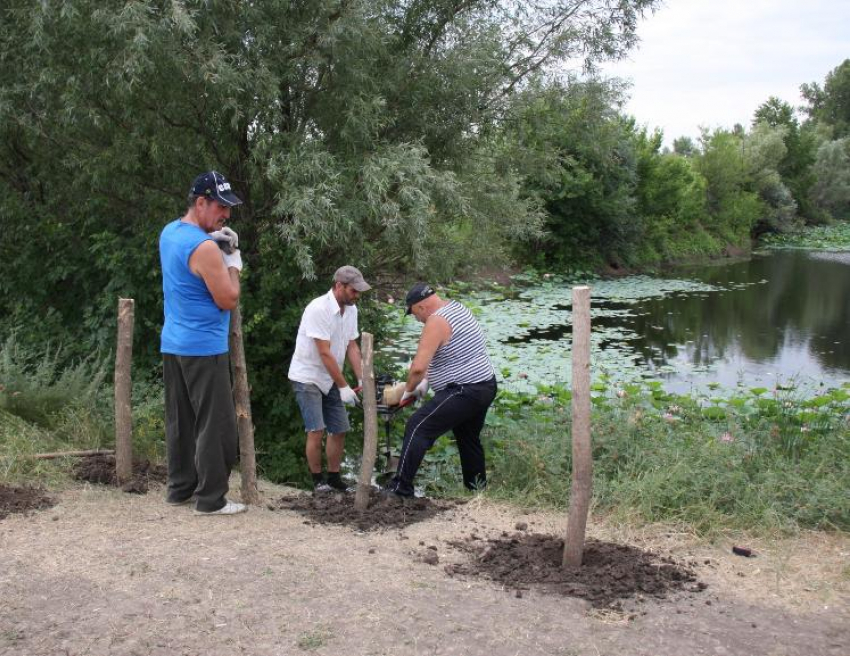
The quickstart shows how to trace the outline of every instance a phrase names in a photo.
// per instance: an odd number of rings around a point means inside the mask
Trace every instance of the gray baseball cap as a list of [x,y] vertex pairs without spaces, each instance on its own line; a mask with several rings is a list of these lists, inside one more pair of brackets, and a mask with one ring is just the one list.
[[334,282],[338,282],[350,285],[356,290],[360,292],[364,292],[370,290],[371,286],[366,282],[361,272],[356,267],[349,265],[338,268],[334,275]]

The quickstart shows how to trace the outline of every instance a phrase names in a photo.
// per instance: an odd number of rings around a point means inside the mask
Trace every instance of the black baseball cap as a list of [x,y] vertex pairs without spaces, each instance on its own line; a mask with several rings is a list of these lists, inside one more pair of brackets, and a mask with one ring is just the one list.
[[242,204],[242,200],[232,192],[230,183],[225,178],[222,174],[215,171],[210,171],[200,174],[194,181],[191,190],[191,195],[198,196],[217,201],[223,205],[231,207]]
[[411,288],[406,297],[405,301],[407,308],[406,313],[407,315],[411,314],[411,309],[413,305],[435,294],[435,290],[429,285],[425,283],[418,282]]

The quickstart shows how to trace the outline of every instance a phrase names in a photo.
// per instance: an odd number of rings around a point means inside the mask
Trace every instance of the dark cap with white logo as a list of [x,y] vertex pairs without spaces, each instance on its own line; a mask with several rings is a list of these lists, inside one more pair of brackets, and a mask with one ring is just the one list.
[[194,181],[191,190],[191,195],[202,197],[219,202],[220,204],[231,207],[242,204],[242,200],[232,192],[230,183],[225,178],[222,174],[215,171],[210,171],[200,174]]
[[421,301],[435,294],[435,290],[428,284],[421,282],[417,282],[410,290],[407,295],[405,302],[407,307],[406,314],[408,315],[412,313],[412,306]]

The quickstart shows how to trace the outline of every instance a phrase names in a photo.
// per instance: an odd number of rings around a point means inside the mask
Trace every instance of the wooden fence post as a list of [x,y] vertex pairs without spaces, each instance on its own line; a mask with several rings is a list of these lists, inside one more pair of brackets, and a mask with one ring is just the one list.
[[239,455],[241,478],[241,499],[244,504],[259,504],[259,495],[256,477],[256,459],[249,387],[243,338],[241,310],[238,304],[231,312],[230,339],[230,358],[233,383],[233,394],[239,440]]
[[356,510],[361,512],[367,509],[368,505],[372,477],[377,450],[377,409],[376,386],[373,363],[374,354],[373,349],[373,335],[364,331],[361,336],[362,365],[363,385],[362,393],[364,440],[361,468],[354,504]]
[[562,563],[564,567],[579,567],[582,561],[587,520],[592,490],[592,459],[590,425],[591,404],[590,399],[590,288],[586,286],[573,287],[572,302],[573,337],[572,360],[572,480],[566,538]]
[[115,411],[115,442],[116,476],[119,486],[132,479],[133,450],[132,445],[131,369],[134,323],[134,299],[118,298],[118,315],[117,342],[114,379]]

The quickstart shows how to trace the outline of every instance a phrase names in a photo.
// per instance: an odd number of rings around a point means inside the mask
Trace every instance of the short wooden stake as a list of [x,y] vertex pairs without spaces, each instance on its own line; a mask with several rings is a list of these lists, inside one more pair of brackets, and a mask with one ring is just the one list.
[[587,520],[592,490],[592,459],[590,425],[591,404],[590,399],[590,288],[586,286],[573,287],[572,294],[573,344],[572,353],[572,480],[566,538],[563,557],[563,566],[575,568],[580,566],[582,562]]
[[364,435],[363,453],[360,474],[354,502],[355,509],[361,512],[366,510],[368,506],[371,482],[377,450],[377,410],[376,385],[373,362],[374,357],[373,348],[373,335],[364,331],[361,336],[362,367],[363,383],[362,395]]
[[241,499],[243,503],[256,505],[260,502],[256,476],[256,458],[250,396],[242,328],[241,308],[237,305],[231,312],[230,339],[230,356],[234,402],[239,440],[239,453],[241,480]]
[[132,446],[132,416],[131,397],[132,383],[131,378],[132,348],[134,325],[134,299],[118,298],[118,324],[114,382],[115,408],[115,441],[116,475],[119,486],[132,478],[133,451]]

